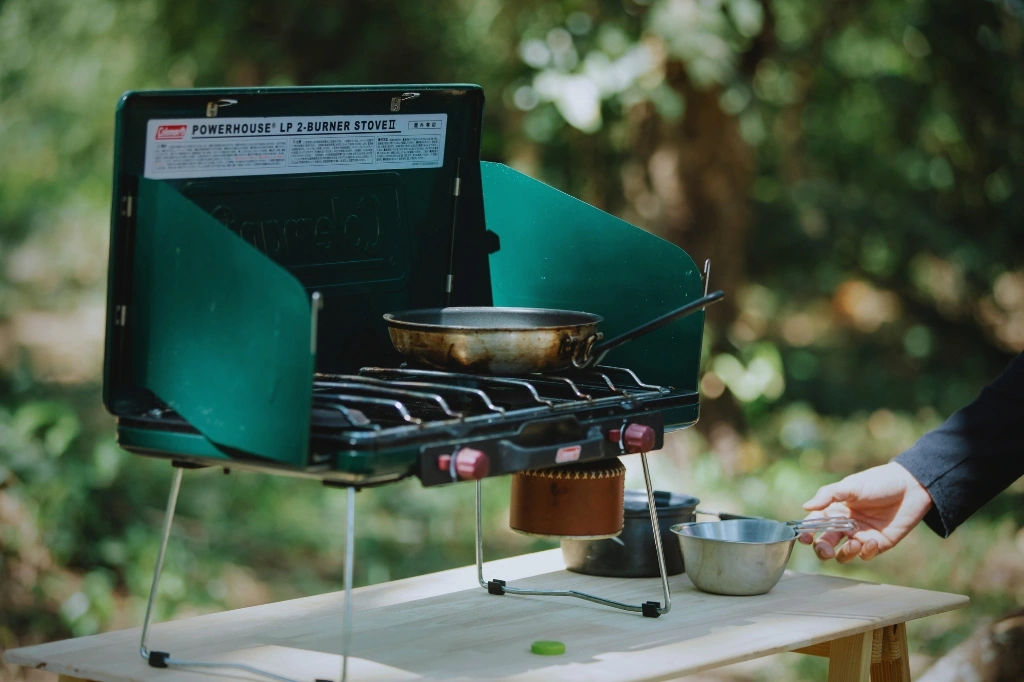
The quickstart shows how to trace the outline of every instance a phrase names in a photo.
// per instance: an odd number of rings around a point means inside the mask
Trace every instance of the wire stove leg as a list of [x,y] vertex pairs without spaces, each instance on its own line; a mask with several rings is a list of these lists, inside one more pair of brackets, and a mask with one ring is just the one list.
[[140,654],[142,658],[150,662],[150,666],[161,667],[158,663],[166,659],[168,654],[164,652],[153,652],[156,656],[156,662],[151,657],[151,652],[147,649],[148,630],[151,623],[152,613],[160,578],[178,496],[183,475],[183,468],[175,467],[165,513],[160,545],[159,549],[143,624],[140,642]]
[[[169,652],[161,651],[149,651],[148,646],[148,631],[151,624],[154,606],[179,492],[184,469],[176,466],[165,512],[162,535],[142,629],[140,641],[140,655],[151,667],[160,668],[178,667],[183,668],[194,667],[201,668],[241,670],[282,682],[302,682],[253,667],[242,663],[190,661],[173,658]],[[346,588],[350,582],[350,570],[346,565]],[[352,501],[350,496],[350,519]]]
[[560,596],[577,598],[629,612],[640,613],[646,617],[656,618],[669,612],[671,608],[671,597],[656,511],[654,493],[649,473],[646,453],[641,453],[642,461],[654,536],[665,603],[664,608],[659,602],[649,601],[639,605],[628,604],[575,590],[550,590],[509,587],[505,581],[499,579],[485,580],[483,571],[482,484],[481,480],[476,480],[475,499],[476,512],[475,525],[476,561],[478,584],[491,594],[498,595],[510,594],[528,596]]
[[350,654],[353,616],[352,595],[354,551],[355,487],[348,487],[347,492],[346,533],[346,554],[344,570],[344,589],[345,595],[343,631],[341,682],[347,682],[348,660]]
[[[665,603],[663,608],[655,602],[650,602],[646,604],[653,604],[658,614],[651,617],[667,614],[671,609],[671,596],[663,550],[659,523],[656,508],[656,503],[648,465],[647,453],[641,453],[641,459],[647,493],[653,532]],[[645,610],[644,615],[650,615]]]

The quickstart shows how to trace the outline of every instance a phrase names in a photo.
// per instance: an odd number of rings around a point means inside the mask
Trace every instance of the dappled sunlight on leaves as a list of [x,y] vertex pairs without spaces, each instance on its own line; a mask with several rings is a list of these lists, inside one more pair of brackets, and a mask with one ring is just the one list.
[[1024,350],[1024,272],[1005,272],[997,278],[993,287],[992,295],[982,299],[978,308],[978,316],[991,330],[993,335],[1000,345],[1008,350],[1018,352]]
[[846,321],[862,332],[875,332],[882,324],[895,321],[900,314],[901,310],[898,297],[894,293],[878,290],[865,281],[851,280],[842,284],[837,288],[833,301],[833,305],[841,320]]

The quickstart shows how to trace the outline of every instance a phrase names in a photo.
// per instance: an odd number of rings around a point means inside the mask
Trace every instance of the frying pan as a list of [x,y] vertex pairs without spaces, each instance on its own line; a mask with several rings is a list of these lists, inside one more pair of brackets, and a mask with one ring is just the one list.
[[605,342],[597,326],[604,320],[601,316],[589,313],[563,310],[502,307],[456,307],[412,310],[386,314],[390,337],[396,350],[411,359],[438,369],[495,374],[520,374],[557,371],[571,368],[584,369],[600,363],[608,352],[640,336],[649,333],[721,299],[724,292],[716,291]]

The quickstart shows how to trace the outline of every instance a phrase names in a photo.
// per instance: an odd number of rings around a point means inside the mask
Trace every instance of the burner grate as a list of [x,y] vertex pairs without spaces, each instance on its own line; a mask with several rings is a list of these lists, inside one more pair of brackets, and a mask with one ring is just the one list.
[[536,416],[584,406],[596,406],[628,400],[639,401],[662,396],[670,392],[669,388],[644,383],[630,369],[602,366],[593,371],[512,377],[487,376],[422,369],[369,367],[361,369],[358,375],[318,374],[314,386],[314,407],[341,412],[346,428],[373,432],[415,429],[431,424],[495,422],[514,417]]

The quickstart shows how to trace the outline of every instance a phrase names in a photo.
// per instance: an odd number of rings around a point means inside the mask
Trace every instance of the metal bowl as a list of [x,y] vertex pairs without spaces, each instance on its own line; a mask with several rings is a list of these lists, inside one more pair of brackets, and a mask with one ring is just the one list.
[[702,591],[721,595],[744,596],[764,594],[775,586],[783,575],[798,535],[802,532],[851,531],[857,528],[856,522],[846,518],[826,518],[811,520],[784,522],[765,519],[741,519],[712,522],[675,524],[671,529],[679,538],[681,550],[685,560],[687,574],[694,586]]
[[773,520],[744,519],[674,525],[671,530],[678,536],[688,575],[692,583],[701,591],[724,595],[742,596],[763,594],[769,591],[777,584],[784,572],[791,554],[797,534],[792,526]]

